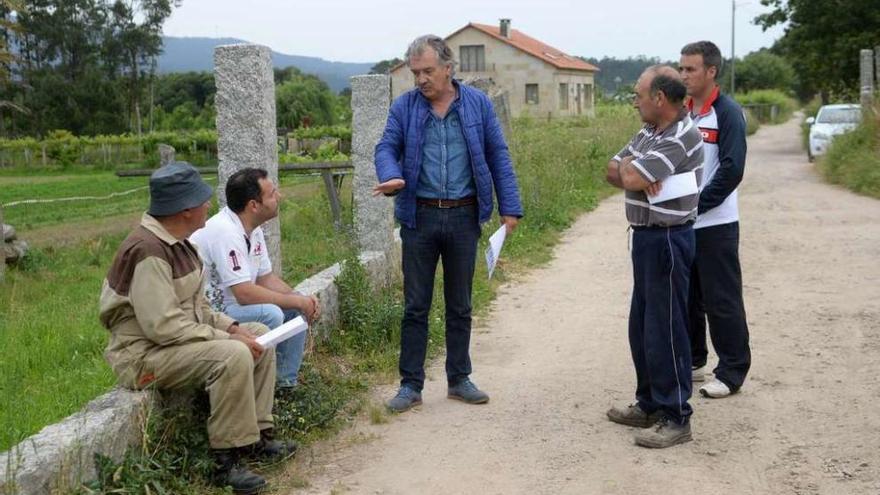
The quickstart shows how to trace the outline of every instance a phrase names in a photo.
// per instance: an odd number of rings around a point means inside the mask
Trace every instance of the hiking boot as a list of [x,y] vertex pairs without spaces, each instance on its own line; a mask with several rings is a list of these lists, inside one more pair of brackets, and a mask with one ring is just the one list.
[[413,389],[406,386],[401,386],[394,398],[393,398],[386,403],[386,407],[392,412],[401,413],[406,411],[414,407],[422,404],[421,394]]
[[267,483],[265,479],[249,470],[241,462],[241,456],[238,448],[232,448],[230,449],[212,449],[212,454],[216,464],[213,480],[214,484],[221,487],[230,486],[235,494],[246,495],[253,495],[259,493],[266,487]]
[[274,431],[271,427],[260,431],[260,440],[251,446],[246,447],[248,457],[259,460],[266,461],[279,461],[294,456],[298,447],[296,443],[292,441],[282,440],[276,440],[274,437]]
[[478,389],[474,383],[468,379],[464,379],[464,380],[455,385],[448,388],[448,398],[458,400],[470,404],[483,404],[489,402],[489,396],[484,392]]
[[701,366],[697,367],[692,367],[692,382],[701,382],[705,381],[706,377],[705,366]]
[[638,403],[634,403],[623,408],[613,407],[606,412],[608,419],[615,423],[642,428],[648,428],[655,424],[660,419],[662,415],[661,411],[656,411],[650,414],[647,413],[638,406]]
[[727,397],[732,394],[731,389],[725,384],[717,379],[715,379],[699,388],[699,392],[703,397],[712,398],[722,398]]
[[665,417],[657,421],[654,427],[648,430],[638,432],[635,436],[635,442],[637,445],[649,448],[665,448],[690,441],[692,440],[690,423],[681,426]]

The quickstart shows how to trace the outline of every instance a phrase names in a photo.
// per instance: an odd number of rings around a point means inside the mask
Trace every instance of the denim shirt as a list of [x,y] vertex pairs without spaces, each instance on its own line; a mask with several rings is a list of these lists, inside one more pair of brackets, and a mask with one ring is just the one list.
[[476,185],[458,111],[459,99],[457,98],[450,107],[445,117],[441,119],[432,112],[429,112],[425,125],[424,145],[422,151],[421,169],[416,192],[417,197],[437,199],[458,199],[466,197],[476,196]]

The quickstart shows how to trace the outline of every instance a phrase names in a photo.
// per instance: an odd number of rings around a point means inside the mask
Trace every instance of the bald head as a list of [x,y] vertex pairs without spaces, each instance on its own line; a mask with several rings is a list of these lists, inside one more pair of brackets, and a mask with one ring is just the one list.
[[680,106],[686,96],[687,90],[681,79],[679,72],[671,66],[658,64],[649,67],[644,71],[640,77],[640,81],[647,85],[651,96],[656,96],[658,92],[662,92],[670,104],[676,105]]
[[635,87],[636,93],[634,100],[634,105],[637,109],[643,121],[650,124],[657,124],[667,121],[672,121],[680,111],[687,91],[678,73],[674,68],[664,65],[654,65],[646,69],[640,77]]

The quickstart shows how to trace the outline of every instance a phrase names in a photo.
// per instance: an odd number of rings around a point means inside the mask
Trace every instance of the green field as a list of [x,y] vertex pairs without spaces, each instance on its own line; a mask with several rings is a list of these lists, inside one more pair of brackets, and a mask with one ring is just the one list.
[[[0,390],[0,450],[4,450],[43,427],[78,410],[87,401],[111,387],[114,381],[101,356],[108,334],[97,323],[97,300],[103,276],[124,233],[119,231],[75,243],[37,248],[27,261],[7,272],[7,281],[0,290]],[[598,107],[596,118],[553,122],[522,120],[514,122],[511,150],[521,187],[526,216],[507,244],[494,279],[488,282],[483,262],[479,262],[474,291],[475,310],[485,312],[497,286],[517,272],[547,261],[561,232],[581,213],[589,210],[613,190],[604,183],[605,165],[639,126],[633,110],[627,106]],[[282,176],[281,185],[286,197],[282,209],[282,230],[285,278],[295,282],[353,254],[349,233],[335,231],[319,179]],[[46,177],[2,177],[2,203],[26,198],[23,194],[83,195],[85,191],[123,190],[129,185],[114,184],[118,179],[105,173]],[[55,215],[26,220],[19,216],[19,224],[51,229],[53,224],[60,228],[69,220],[64,213],[101,223],[103,215],[142,211],[147,204],[144,196],[141,203],[127,197],[114,206],[97,204],[82,208],[54,207]],[[368,368],[388,372],[396,351],[395,339],[387,339],[388,345]],[[390,305],[389,313],[378,320],[396,323],[399,306]],[[350,226],[350,188],[342,192]],[[442,326],[442,311],[432,312],[432,327]],[[497,218],[483,229],[486,234],[495,229]]]

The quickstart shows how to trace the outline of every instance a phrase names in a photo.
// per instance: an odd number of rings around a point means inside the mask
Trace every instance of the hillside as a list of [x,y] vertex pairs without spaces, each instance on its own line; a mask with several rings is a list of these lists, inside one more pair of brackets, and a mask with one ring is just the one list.
[[[158,72],[209,71],[213,69],[213,50],[217,45],[244,43],[248,41],[232,38],[217,38],[163,37],[164,52],[158,59]],[[352,63],[328,61],[320,58],[279,53],[272,50],[273,65],[279,68],[294,66],[306,73],[318,75],[335,93],[349,86],[349,77],[356,75],[367,74],[374,63]]]

